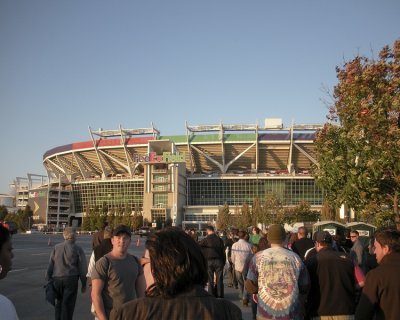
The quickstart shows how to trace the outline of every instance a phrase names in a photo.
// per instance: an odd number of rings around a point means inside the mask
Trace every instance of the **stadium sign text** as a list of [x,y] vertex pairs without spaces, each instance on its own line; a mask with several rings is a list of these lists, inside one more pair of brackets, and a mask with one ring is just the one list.
[[149,152],[151,153],[143,155],[137,154],[133,154],[133,161],[137,163],[139,162],[142,163],[170,163],[181,162],[185,162],[186,156],[185,152],[181,152],[181,153],[178,152],[174,154],[170,152],[163,152],[163,154],[162,155],[158,155],[154,152]]

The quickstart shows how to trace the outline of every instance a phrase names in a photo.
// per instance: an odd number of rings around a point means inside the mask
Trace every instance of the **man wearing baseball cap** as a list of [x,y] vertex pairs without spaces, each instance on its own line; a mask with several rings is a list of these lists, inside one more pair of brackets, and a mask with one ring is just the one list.
[[308,316],[313,319],[319,319],[322,317],[331,317],[343,319],[353,319],[356,305],[356,281],[353,261],[345,253],[337,251],[332,248],[333,239],[330,233],[326,231],[318,231],[315,235],[315,248],[318,253],[305,261],[311,280],[311,288],[308,296],[306,308]]
[[258,303],[257,308],[257,319],[304,319],[303,309],[304,301],[309,285],[309,278],[308,273],[300,257],[293,252],[283,247],[286,234],[283,226],[276,224],[269,227],[267,238],[272,247],[261,252],[254,256],[250,264],[246,282],[246,288],[250,293],[257,294]]
[[109,320],[113,308],[116,308],[126,302],[139,297],[144,297],[145,285],[145,281],[142,268],[139,262],[138,258],[128,253],[128,249],[131,242],[131,231],[129,227],[125,225],[119,225],[113,231],[111,240],[113,246],[112,251],[105,255],[97,261],[91,276],[92,278],[92,299],[96,315],[99,320]]

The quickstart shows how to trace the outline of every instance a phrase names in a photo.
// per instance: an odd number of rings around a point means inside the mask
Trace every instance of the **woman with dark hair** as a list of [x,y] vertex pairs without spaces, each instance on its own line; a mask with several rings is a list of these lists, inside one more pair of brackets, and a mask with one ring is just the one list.
[[126,320],[131,319],[203,319],[207,320],[216,319],[242,319],[241,309],[228,300],[215,298],[204,290],[208,278],[206,261],[198,244],[187,234],[179,228],[168,228],[149,235],[145,247],[145,253],[142,261],[145,277],[151,273],[152,278],[147,282],[146,297],[134,300],[126,303],[120,307],[114,319]]
[[[0,223],[0,280],[6,277],[8,272],[11,270],[12,264],[13,253],[12,252],[11,236],[9,230]],[[0,294],[0,305],[1,319],[14,320],[19,320],[14,306],[10,300],[6,297]]]

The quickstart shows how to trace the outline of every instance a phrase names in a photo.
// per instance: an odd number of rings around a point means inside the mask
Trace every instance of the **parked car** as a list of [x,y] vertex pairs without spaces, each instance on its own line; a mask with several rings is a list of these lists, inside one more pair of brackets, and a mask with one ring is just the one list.
[[139,229],[139,233],[138,233],[140,237],[147,236],[147,235],[150,231],[150,228],[148,227],[142,227]]
[[26,231],[26,234],[29,234],[40,233],[40,231],[38,229],[34,228],[31,229]]

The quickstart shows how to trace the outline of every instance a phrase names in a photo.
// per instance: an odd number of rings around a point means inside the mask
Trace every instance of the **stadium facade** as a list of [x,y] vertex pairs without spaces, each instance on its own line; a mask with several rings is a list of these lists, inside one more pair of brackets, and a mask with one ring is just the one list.
[[43,163],[48,173],[49,181],[47,185],[30,192],[31,207],[35,209],[36,224],[44,224],[50,227],[58,227],[62,224],[79,224],[85,213],[94,208],[105,208],[110,213],[118,209],[138,211],[150,222],[172,220],[175,225],[200,227],[217,219],[218,208],[227,202],[231,208],[240,207],[245,202],[251,204],[256,197],[262,199],[268,194],[274,194],[280,198],[284,206],[295,206],[301,201],[306,201],[315,209],[321,208],[323,200],[322,192],[315,184],[311,171],[312,164],[316,164],[314,146],[315,132],[321,125],[294,125],[284,128],[280,119],[266,119],[264,127],[257,125],[224,124],[193,126],[186,124],[186,135],[164,136],[153,125],[149,128],[105,130],[89,130],[91,140],[60,146],[47,151],[43,157]]

